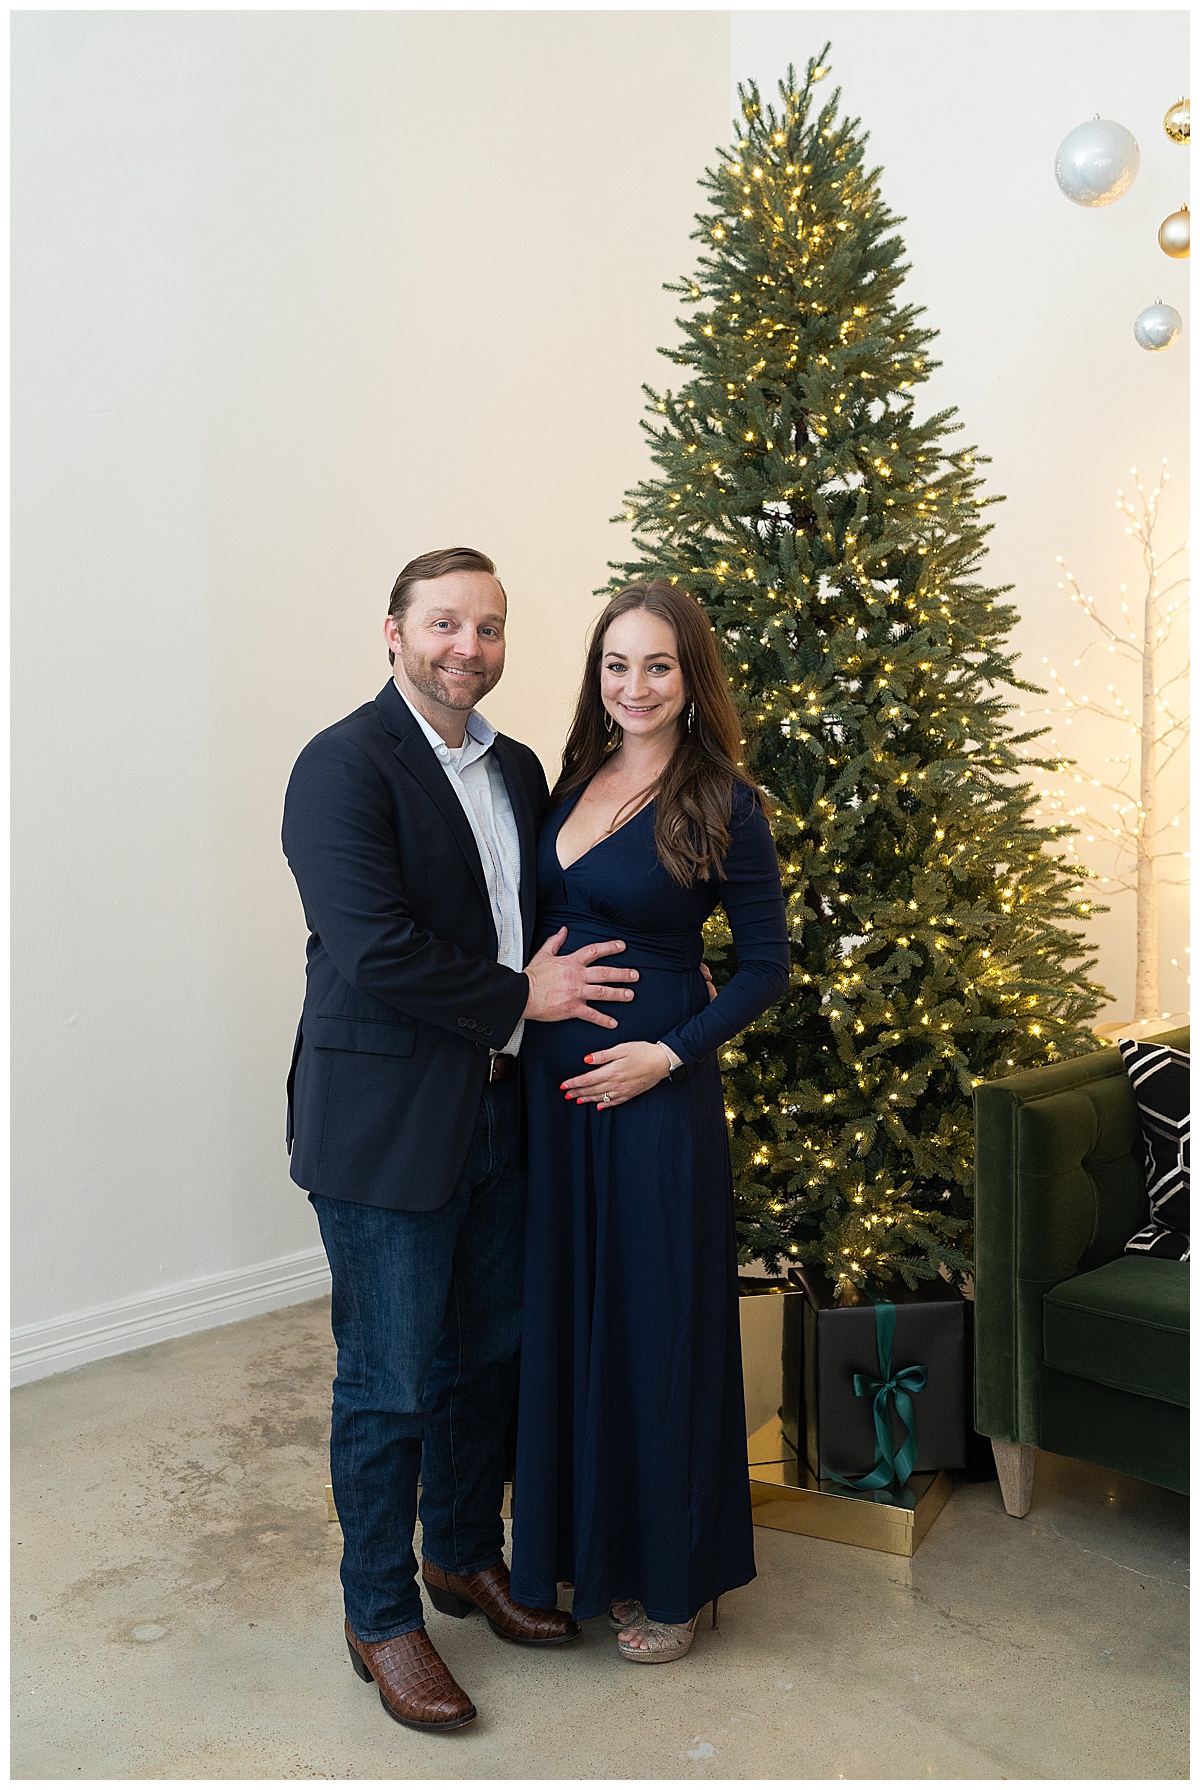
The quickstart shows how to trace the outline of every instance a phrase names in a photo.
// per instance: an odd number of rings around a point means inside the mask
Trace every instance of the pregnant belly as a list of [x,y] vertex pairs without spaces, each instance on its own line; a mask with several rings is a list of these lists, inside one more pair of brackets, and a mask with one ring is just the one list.
[[[591,1052],[633,1040],[656,1041],[705,1008],[708,999],[706,985],[698,970],[667,970],[644,966],[633,960],[628,966],[639,969],[632,1002],[594,1002],[597,1011],[617,1019],[614,1029],[578,1019],[549,1023],[528,1021],[520,1053],[527,1071],[536,1067],[559,1080],[585,1071],[584,1057]],[[611,960],[615,965],[622,962],[619,956]]]

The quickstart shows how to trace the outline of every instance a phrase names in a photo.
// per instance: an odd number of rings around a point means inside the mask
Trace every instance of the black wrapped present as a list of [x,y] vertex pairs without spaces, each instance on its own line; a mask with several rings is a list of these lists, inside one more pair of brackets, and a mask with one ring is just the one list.
[[940,1278],[910,1290],[899,1280],[836,1300],[833,1282],[817,1268],[806,1266],[791,1270],[791,1278],[804,1294],[803,1299],[785,1302],[782,1423],[785,1440],[818,1479],[884,1498],[901,1490],[912,1473],[964,1467],[966,1453],[964,1410],[964,1300],[959,1290]]

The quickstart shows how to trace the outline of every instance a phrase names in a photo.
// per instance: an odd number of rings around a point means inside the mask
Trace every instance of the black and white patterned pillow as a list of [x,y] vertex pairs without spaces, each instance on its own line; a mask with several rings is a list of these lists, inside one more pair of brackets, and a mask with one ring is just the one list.
[[1146,1186],[1151,1206],[1151,1221],[1125,1244],[1126,1252],[1187,1261],[1190,1255],[1189,1173],[1190,1161],[1190,1054],[1150,1042],[1117,1039],[1137,1103],[1143,1139]]

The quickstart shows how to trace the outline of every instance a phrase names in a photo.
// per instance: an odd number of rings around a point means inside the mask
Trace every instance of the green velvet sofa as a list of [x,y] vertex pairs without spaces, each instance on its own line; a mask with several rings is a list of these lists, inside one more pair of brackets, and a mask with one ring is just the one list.
[[[1020,1517],[1030,1509],[1036,1448],[1098,1463],[1179,1492],[1188,1491],[1188,1264],[1122,1253],[1125,1243],[1148,1219],[1137,1108],[1120,1053],[1116,1047],[980,1085],[976,1091],[975,1423],[979,1433],[991,1437],[1006,1511]],[[1187,1028],[1165,1033],[1155,1041],[1187,1051]]]

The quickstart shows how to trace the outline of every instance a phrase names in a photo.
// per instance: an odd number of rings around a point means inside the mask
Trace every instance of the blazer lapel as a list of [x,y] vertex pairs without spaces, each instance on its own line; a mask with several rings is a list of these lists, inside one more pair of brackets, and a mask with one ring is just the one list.
[[441,812],[464,857],[490,916],[490,900],[477,846],[462,806],[440,763],[392,681],[376,697],[376,705],[386,729],[395,739],[393,753],[422,786]]
[[501,768],[517,827],[520,852],[520,904],[524,936],[527,948],[533,934],[537,900],[537,842],[532,809],[527,788],[505,737],[498,734],[492,747]]

